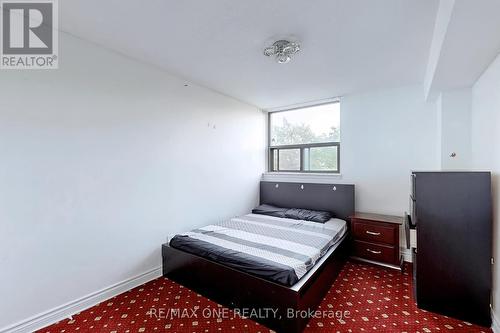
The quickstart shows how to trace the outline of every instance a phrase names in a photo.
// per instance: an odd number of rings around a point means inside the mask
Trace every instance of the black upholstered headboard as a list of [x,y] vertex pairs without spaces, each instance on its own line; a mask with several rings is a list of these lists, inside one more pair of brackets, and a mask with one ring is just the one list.
[[276,182],[260,181],[260,204],[268,204],[286,208],[298,208],[327,211],[333,213],[335,217],[340,218],[345,220],[354,213],[355,207],[354,185],[348,184],[322,184],[300,183]]

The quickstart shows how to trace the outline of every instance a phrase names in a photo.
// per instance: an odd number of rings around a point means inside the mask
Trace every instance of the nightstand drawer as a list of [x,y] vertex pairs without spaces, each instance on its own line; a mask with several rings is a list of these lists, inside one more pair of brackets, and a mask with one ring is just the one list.
[[398,253],[396,247],[377,244],[361,241],[356,240],[354,243],[354,252],[355,256],[366,259],[387,263],[392,264],[398,264]]
[[394,245],[397,243],[395,238],[399,237],[398,232],[399,227],[395,227],[382,225],[378,223],[373,223],[355,220],[354,219],[352,228],[353,232],[354,238],[362,240],[385,243],[385,244]]

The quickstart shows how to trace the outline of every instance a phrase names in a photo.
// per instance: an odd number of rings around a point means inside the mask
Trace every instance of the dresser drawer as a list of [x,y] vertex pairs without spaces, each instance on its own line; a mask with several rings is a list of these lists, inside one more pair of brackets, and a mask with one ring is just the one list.
[[382,262],[390,264],[398,264],[398,249],[394,246],[390,246],[378,244],[355,240],[354,243],[354,255],[361,258]]
[[398,241],[399,233],[398,235],[399,228],[394,226],[386,226],[385,224],[366,222],[362,220],[354,220],[352,228],[354,237],[355,239],[364,240],[372,242],[383,243],[390,245],[395,245]]

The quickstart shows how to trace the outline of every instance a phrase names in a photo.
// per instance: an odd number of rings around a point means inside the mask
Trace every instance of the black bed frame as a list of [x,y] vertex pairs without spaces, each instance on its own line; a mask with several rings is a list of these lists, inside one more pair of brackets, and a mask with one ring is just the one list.
[[[349,239],[345,236],[342,241],[321,265],[318,265],[295,285],[291,287],[284,286],[220,264],[216,262],[170,247],[167,243],[162,246],[163,266],[163,276],[168,278],[222,305],[241,310],[254,309],[260,316],[250,318],[278,332],[295,333],[302,332],[310,318],[302,311],[297,316],[297,311],[315,310],[338,275],[347,259],[349,250]],[[337,217],[348,221],[348,217],[354,213],[354,185],[312,184],[273,182],[260,182],[260,203],[290,208],[303,208],[330,211]],[[268,316],[261,315],[265,309],[277,310],[277,315],[270,311],[267,312]]]

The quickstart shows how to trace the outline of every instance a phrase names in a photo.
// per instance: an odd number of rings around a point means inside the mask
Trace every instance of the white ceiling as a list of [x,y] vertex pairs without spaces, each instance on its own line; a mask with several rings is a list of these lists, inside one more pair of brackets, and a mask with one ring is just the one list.
[[[146,1],[116,0],[60,0],[60,29],[142,61],[156,65],[192,81],[263,108],[277,107],[382,88],[423,83],[438,4],[438,0],[314,0],[258,0],[246,1],[224,0],[150,0]],[[295,37],[302,42],[302,51],[289,64],[280,65],[262,55],[263,48],[280,37]]]
[[500,52],[500,0],[458,0],[451,2],[447,0],[452,6],[452,11],[446,26],[446,33],[441,42],[436,70],[432,74],[432,81],[429,88],[431,96],[436,96],[439,92],[459,88],[468,87],[475,83],[483,72]]

